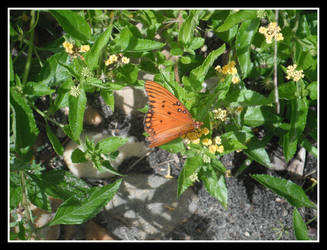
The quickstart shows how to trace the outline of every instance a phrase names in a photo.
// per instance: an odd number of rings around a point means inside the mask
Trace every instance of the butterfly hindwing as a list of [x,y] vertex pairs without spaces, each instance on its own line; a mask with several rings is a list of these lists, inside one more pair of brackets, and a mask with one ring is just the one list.
[[150,134],[147,140],[151,142],[150,147],[154,147],[163,144],[184,134],[194,129],[195,123],[191,115],[185,106],[171,93],[159,84],[152,81],[147,81],[145,85],[145,89],[147,93],[149,104],[149,110],[146,115],[144,121],[145,131]]

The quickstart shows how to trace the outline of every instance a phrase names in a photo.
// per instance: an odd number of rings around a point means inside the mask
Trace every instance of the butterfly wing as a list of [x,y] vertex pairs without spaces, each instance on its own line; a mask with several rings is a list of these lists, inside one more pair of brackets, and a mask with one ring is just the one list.
[[149,104],[149,110],[146,115],[144,122],[145,130],[150,136],[146,139],[151,143],[148,147],[155,147],[161,145],[170,141],[176,138],[193,130],[198,125],[193,120],[192,116],[183,104],[171,93],[159,84],[152,81],[147,81],[145,85],[145,89],[147,93]]

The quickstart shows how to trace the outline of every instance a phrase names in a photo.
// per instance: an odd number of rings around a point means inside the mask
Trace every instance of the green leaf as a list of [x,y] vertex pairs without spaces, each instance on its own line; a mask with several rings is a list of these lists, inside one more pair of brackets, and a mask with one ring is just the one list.
[[61,52],[55,54],[47,59],[43,68],[42,68],[38,77],[38,81],[42,81],[43,83],[44,84],[48,86],[59,85],[59,83],[67,79],[67,78],[71,78],[71,75],[68,69],[61,65],[65,65],[69,64],[69,57],[67,53],[65,52]]
[[203,46],[203,45],[205,41],[205,39],[201,37],[194,37],[191,42],[190,47],[189,45],[188,49],[194,50],[198,49]]
[[253,136],[253,134],[246,131],[240,131],[242,130],[238,131],[233,131],[227,132],[221,135],[221,138],[222,144],[224,147],[224,151],[222,154],[224,155],[239,149],[245,149],[247,148],[246,144],[250,141]]
[[185,190],[190,186],[194,183],[193,182],[190,178],[191,175],[196,174],[202,165],[203,163],[202,159],[199,157],[189,157],[191,158],[187,158],[184,164],[184,166],[178,178],[178,185],[177,196],[180,197]]
[[306,98],[298,98],[296,99],[291,101],[292,108],[291,113],[291,120],[290,125],[291,123],[290,136],[290,140],[292,141],[299,138],[300,135],[302,134],[306,124],[306,120],[309,106]]
[[38,183],[39,187],[50,196],[59,199],[65,200],[69,198],[74,195],[78,195],[80,196],[87,192],[89,189],[88,185],[81,179],[76,177],[67,171],[61,170],[54,170],[39,174],[28,174],[34,181]]
[[262,174],[255,174],[250,176],[253,178],[263,185],[284,198],[293,206],[297,208],[304,207],[316,208],[316,205],[312,202],[309,199],[301,187],[289,180],[279,178],[267,175]]
[[315,157],[317,158],[318,157],[317,154],[317,148],[313,146],[311,142],[307,139],[302,136],[301,136],[299,141],[299,145],[303,146],[307,151]]
[[302,217],[297,208],[294,208],[293,215],[293,217],[294,233],[297,240],[310,240],[309,236],[308,236],[306,223],[304,222]]
[[290,134],[288,131],[287,133],[283,135],[282,140],[283,152],[285,159],[286,162],[288,162],[294,155],[297,149],[297,140],[290,141]]
[[136,83],[138,79],[139,68],[136,66],[132,64],[126,64],[128,65],[123,65],[123,66],[118,68],[115,70],[113,70],[113,72],[117,81],[124,82],[131,84]]
[[178,42],[182,43],[185,47],[189,47],[187,46],[191,41],[191,40],[194,35],[195,28],[199,21],[198,19],[199,17],[200,11],[198,10],[191,10],[189,13],[189,15],[183,23],[179,31],[178,36]]
[[104,90],[100,90],[100,94],[103,98],[106,104],[110,107],[113,112],[114,112],[115,108],[115,100],[114,93],[110,91]]
[[25,99],[13,86],[10,90],[10,102],[13,112],[13,117],[12,128],[13,132],[16,151],[20,154],[25,155],[29,149],[31,145],[33,145],[36,139],[39,132],[38,128],[37,128],[32,109],[28,104]]
[[110,25],[96,40],[92,47],[91,48],[87,53],[85,56],[85,61],[88,66],[89,70],[91,71],[99,67],[99,61],[100,59],[103,55],[103,50],[107,45],[109,41],[112,31],[112,25]]
[[49,11],[56,19],[65,32],[69,34],[73,37],[77,39],[85,42],[89,39],[91,38],[91,30],[88,23],[85,20],[82,16],[78,15],[75,11],[67,10],[49,10]]
[[71,157],[71,159],[73,163],[80,163],[89,161],[85,158],[85,153],[78,148],[77,148],[72,152]]
[[[202,84],[209,70],[212,66],[215,61],[225,50],[225,44],[219,48],[211,52],[200,66],[192,70],[189,77],[183,77],[183,80],[186,79],[188,80],[194,90],[198,91],[202,89]],[[183,83],[186,84],[186,82]]]
[[265,146],[263,142],[258,140],[254,135],[251,139],[251,140],[247,145],[248,148],[243,151],[248,157],[262,165],[268,167],[266,168],[271,168],[272,166],[269,156],[264,146]]
[[252,19],[256,17],[256,10],[241,10],[239,11],[238,11],[229,15],[225,20],[223,24],[217,29],[217,32],[222,32],[226,31],[231,28],[235,25],[246,20]]
[[49,224],[51,226],[58,224],[81,224],[97,215],[101,210],[114,196],[118,190],[120,186],[122,179],[120,179],[115,182],[105,186],[101,187],[96,187],[92,188],[90,192],[79,197],[73,196],[61,204],[57,211],[55,216]]
[[[297,89],[295,83],[293,82],[289,82],[278,86],[279,97],[280,99],[291,100],[297,98],[296,93],[297,93]],[[269,97],[270,98],[274,98],[274,91],[272,91]]]
[[41,96],[50,95],[56,91],[54,90],[49,87],[43,82],[27,82],[25,85],[23,90],[26,94],[34,96]]
[[46,132],[50,142],[52,145],[55,151],[59,156],[63,156],[64,148],[57,137],[56,136],[52,131],[47,122],[46,123]]
[[135,37],[128,27],[125,27],[121,32],[119,36],[117,36],[113,42],[111,47],[112,51],[112,53],[127,52],[144,52],[162,48],[162,47],[166,44],[155,41],[146,39],[143,39]]
[[165,150],[171,153],[181,153],[185,152],[185,148],[183,140],[181,138],[177,138],[167,143],[160,146],[159,146],[160,148]]
[[70,89],[74,86],[74,83],[71,77],[64,82],[60,85],[59,89],[57,89],[56,93],[57,95],[55,100],[48,110],[49,112],[49,114],[53,115],[59,108],[68,107],[69,105],[69,101],[68,101],[70,93]]
[[233,83],[230,88],[225,100],[224,101],[224,105],[225,103],[227,107],[231,102],[237,102],[241,105],[246,106],[265,105],[270,104],[274,101],[273,96],[268,98],[262,95],[255,91],[249,89],[243,88],[239,88],[237,85],[236,87]]
[[217,199],[223,206],[226,210],[227,208],[228,196],[228,192],[224,175],[220,173],[217,173],[212,167],[208,167],[206,168],[202,168],[200,172],[200,177],[210,195]]
[[83,122],[87,99],[86,96],[84,89],[80,88],[80,93],[77,97],[70,95],[69,98],[69,113],[68,117],[70,130],[72,135],[74,139],[74,141],[78,141],[83,128]]
[[181,63],[184,64],[189,64],[193,61],[192,60],[189,56],[182,56],[180,60]]
[[115,175],[123,176],[127,176],[126,175],[119,173],[115,168],[111,166],[109,161],[103,161],[102,164],[102,166],[105,168],[103,169]]
[[317,100],[317,82],[315,81],[313,82],[312,82],[308,85],[306,89],[309,91],[309,95],[312,100]]
[[244,115],[244,125],[247,125],[253,127],[262,126],[260,125],[266,124],[277,123],[282,121],[282,118],[274,113],[272,109],[268,107],[264,106],[250,106],[248,107],[247,107],[245,112]]
[[10,191],[9,189],[10,198],[9,196],[10,202],[10,208],[13,209],[17,207],[21,201],[22,199],[22,190],[20,182],[20,177],[17,170],[17,172],[10,171],[10,187],[9,185]]
[[51,204],[48,196],[43,189],[39,186],[37,182],[35,182],[30,178],[26,178],[26,184],[28,195],[28,200],[36,206],[47,211],[51,211]]
[[106,154],[111,152],[115,152],[117,150],[123,145],[127,142],[128,142],[128,138],[120,137],[117,136],[117,137],[112,136],[112,137],[105,138],[101,140],[98,142],[96,147],[102,151],[102,153]]
[[255,34],[257,33],[257,30],[260,23],[259,19],[249,19],[251,20],[247,20],[242,23],[237,34],[235,43],[236,47],[236,51],[238,59],[239,64],[242,72],[243,73],[242,78],[246,78],[250,70],[251,66],[250,52],[251,44]]

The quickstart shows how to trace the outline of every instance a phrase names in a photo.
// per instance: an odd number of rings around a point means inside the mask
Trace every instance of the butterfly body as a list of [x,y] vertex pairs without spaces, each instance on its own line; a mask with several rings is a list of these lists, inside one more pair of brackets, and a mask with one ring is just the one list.
[[144,126],[145,130],[150,136],[146,138],[150,143],[150,148],[159,146],[179,137],[197,128],[201,127],[203,123],[198,121],[195,121],[185,106],[171,93],[159,84],[152,81],[146,81],[145,85],[145,89],[147,93],[149,104],[149,110],[146,115],[144,121]]

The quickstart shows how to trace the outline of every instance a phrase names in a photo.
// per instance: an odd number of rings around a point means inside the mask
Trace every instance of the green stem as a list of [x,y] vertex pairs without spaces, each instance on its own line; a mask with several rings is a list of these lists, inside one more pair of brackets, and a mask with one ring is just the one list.
[[[25,69],[24,71],[22,83],[25,84],[28,78],[29,73],[31,65],[34,40],[34,30],[36,29],[32,28],[30,32],[29,44],[28,51],[27,60],[25,65]],[[35,22],[35,10],[31,10],[31,16],[30,27],[33,27]]]
[[46,120],[51,122],[55,124],[61,128],[64,128],[64,125],[60,123],[59,123],[55,120],[49,117],[47,114],[40,110],[36,107],[35,107],[33,103],[29,103],[30,106],[38,113]]

